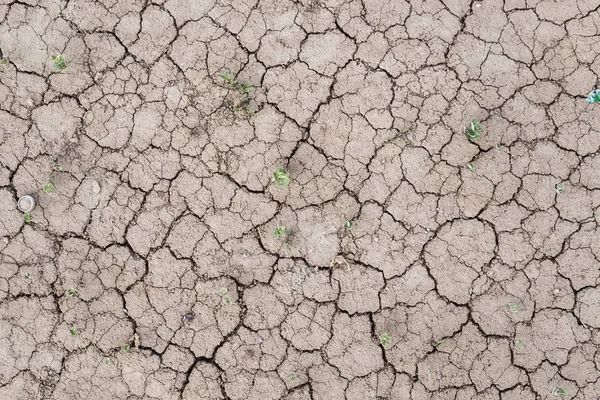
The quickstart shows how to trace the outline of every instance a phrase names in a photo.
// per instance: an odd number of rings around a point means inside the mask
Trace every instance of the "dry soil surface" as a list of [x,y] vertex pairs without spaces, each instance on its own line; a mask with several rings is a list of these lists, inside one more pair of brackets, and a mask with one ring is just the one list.
[[[584,100],[600,76],[600,0],[223,0],[0,0],[0,367],[0,399],[186,399],[274,400],[475,399],[479,400],[598,399],[600,389],[600,106]],[[39,202],[28,223],[16,208],[18,197],[31,193]],[[461,130],[474,117],[485,126],[480,138],[469,142]],[[277,187],[272,178],[276,166],[284,167],[292,178],[288,186]],[[54,68],[51,55],[65,55],[66,69]],[[239,83],[228,84],[218,75],[226,72]],[[280,238],[272,233],[279,225],[287,227]]]

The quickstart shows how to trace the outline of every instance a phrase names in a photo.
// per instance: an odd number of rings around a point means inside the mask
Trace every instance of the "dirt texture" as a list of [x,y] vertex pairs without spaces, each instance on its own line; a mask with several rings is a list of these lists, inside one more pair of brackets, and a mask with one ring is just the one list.
[[[600,84],[600,0],[0,0],[0,399],[255,400],[539,400],[600,399],[600,104],[586,103],[586,96]],[[38,203],[29,220],[17,208],[17,199],[30,193]],[[480,138],[469,140],[462,131],[473,117],[485,127]],[[276,167],[284,167],[291,182],[278,188],[272,176]],[[67,68],[52,62],[57,55],[63,55]]]

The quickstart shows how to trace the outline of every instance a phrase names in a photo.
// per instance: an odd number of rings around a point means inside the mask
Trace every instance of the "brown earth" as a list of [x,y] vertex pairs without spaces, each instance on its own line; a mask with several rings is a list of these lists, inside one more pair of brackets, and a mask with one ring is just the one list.
[[[0,399],[145,399],[318,400],[433,399],[476,400],[597,399],[600,393],[600,108],[584,99],[597,86],[600,73],[600,0],[154,0],[0,0],[0,134]],[[31,193],[39,202],[28,224],[16,207],[18,197]],[[485,127],[480,139],[468,141],[461,129],[474,117]],[[274,167],[283,166],[292,177],[288,186],[277,187],[272,179]],[[54,69],[51,55],[65,55],[66,70]],[[218,75],[226,72],[251,89],[228,84]],[[279,238],[272,233],[280,225],[288,230]]]

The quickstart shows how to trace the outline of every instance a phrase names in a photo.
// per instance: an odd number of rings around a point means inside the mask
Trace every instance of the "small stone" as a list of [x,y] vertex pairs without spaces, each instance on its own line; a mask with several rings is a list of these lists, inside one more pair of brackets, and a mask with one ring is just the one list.
[[101,190],[100,184],[96,180],[92,180],[91,185],[92,183],[92,189],[95,194],[99,194]]

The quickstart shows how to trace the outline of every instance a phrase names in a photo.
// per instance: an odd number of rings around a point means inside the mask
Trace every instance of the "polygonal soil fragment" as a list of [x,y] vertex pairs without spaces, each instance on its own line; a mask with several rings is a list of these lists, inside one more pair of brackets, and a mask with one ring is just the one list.
[[435,238],[430,241],[425,248],[425,260],[434,278],[437,282],[439,292],[451,300],[463,304],[467,303],[471,296],[471,284],[479,275],[486,264],[492,259],[495,246],[495,235],[493,229],[477,220],[458,220],[442,227]]
[[371,327],[367,316],[361,315],[351,317],[344,313],[339,313],[335,315],[333,323],[333,337],[325,349],[325,351],[330,363],[338,369],[341,376],[350,379],[359,376],[364,376],[371,372],[376,371],[384,366],[381,356],[381,349],[375,344],[371,335]]

